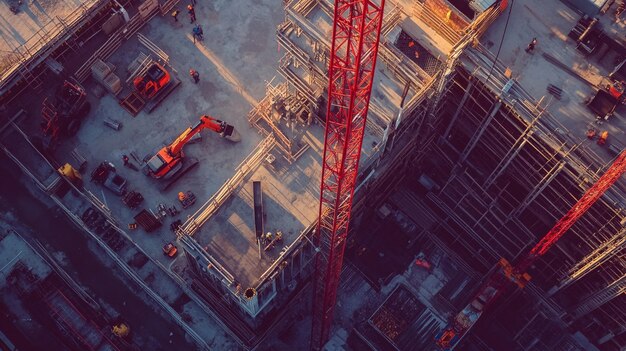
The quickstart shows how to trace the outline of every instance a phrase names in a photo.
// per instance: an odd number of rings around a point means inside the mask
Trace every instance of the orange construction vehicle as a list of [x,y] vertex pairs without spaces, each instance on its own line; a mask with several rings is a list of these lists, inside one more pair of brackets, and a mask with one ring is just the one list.
[[172,242],[165,244],[163,247],[163,254],[171,258],[175,257],[177,253],[177,248]]
[[[184,157],[183,148],[189,141],[192,137],[204,129],[208,129],[220,134],[221,136],[234,142],[240,141],[240,135],[231,125],[207,115],[203,115],[198,123],[194,126],[188,128],[169,145],[164,147],[153,156],[147,160],[143,169],[143,173],[157,179],[164,178],[171,179],[176,173],[182,175],[181,169],[183,169],[183,161]],[[186,166],[185,171],[190,168]]]
[[133,83],[136,90],[145,100],[150,99],[153,97],[171,81],[171,77],[168,71],[161,65],[159,63],[153,62],[152,66],[150,66],[143,75],[139,75],[133,79]]

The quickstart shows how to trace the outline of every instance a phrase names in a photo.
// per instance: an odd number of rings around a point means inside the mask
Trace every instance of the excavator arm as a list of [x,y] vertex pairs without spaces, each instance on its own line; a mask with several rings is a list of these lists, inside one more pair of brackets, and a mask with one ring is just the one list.
[[[188,128],[168,146],[168,152],[173,156],[178,155],[186,143],[196,134],[205,129],[211,130],[226,138],[230,138],[234,132],[234,128],[223,121],[219,120],[207,115],[203,115],[197,124]],[[230,132],[226,135],[227,130]],[[232,141],[238,141],[237,139]]]
[[219,120],[207,115],[203,115],[195,125],[188,128],[182,133],[169,145],[162,148],[158,153],[147,160],[144,169],[144,173],[155,178],[161,178],[175,173],[180,169],[183,156],[183,148],[190,140],[193,136],[205,129],[211,130],[219,134],[223,137],[231,141],[236,142],[240,141],[240,136],[234,127],[223,121]]

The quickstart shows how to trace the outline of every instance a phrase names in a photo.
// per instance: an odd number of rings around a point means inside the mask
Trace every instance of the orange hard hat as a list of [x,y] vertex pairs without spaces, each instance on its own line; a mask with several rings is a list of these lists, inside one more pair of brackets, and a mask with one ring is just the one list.
[[194,9],[192,8],[194,7],[190,4],[186,7],[190,10]]

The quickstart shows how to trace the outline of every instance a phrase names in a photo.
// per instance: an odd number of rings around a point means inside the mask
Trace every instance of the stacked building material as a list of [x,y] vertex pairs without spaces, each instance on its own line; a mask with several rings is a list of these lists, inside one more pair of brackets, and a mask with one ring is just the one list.
[[116,67],[99,59],[97,59],[91,67],[92,77],[103,86],[110,92],[116,95],[120,93],[122,89],[121,81],[119,77],[113,72]]

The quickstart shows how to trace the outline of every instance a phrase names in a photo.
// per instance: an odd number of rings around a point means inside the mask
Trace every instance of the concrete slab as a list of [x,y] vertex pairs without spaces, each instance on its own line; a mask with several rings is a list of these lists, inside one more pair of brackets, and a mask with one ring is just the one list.
[[[256,286],[260,277],[270,266],[279,255],[282,248],[288,246],[299,237],[300,233],[316,220],[318,212],[319,190],[319,176],[321,172],[321,155],[309,148],[296,162],[290,165],[280,155],[272,165],[263,165],[256,169],[219,210],[194,236],[197,241],[232,274],[244,288]],[[265,251],[266,244],[262,244],[259,250],[254,231],[252,181],[262,181],[265,221],[265,232],[282,232],[283,241],[271,250]]]
[[[626,144],[626,110],[623,106],[618,108],[614,117],[600,125],[595,124],[595,114],[584,105],[585,100],[593,95],[599,86],[606,84],[605,78],[611,71],[614,63],[612,55],[600,56],[596,55],[586,56],[576,49],[576,43],[566,35],[576,24],[580,16],[560,1],[547,2],[539,0],[520,0],[511,4],[513,13],[507,24],[507,12],[503,13],[492,25],[481,40],[495,54],[500,51],[498,59],[512,70],[512,75],[532,97],[538,101],[545,96],[544,105],[548,112],[567,128],[563,133],[570,133],[576,140],[586,140],[586,131],[591,127],[609,131],[609,139],[606,146],[600,146],[588,141],[588,147],[607,161],[614,155],[608,151],[607,146],[613,144],[621,150]],[[596,86],[590,86],[547,61],[541,54],[545,53],[551,55]],[[546,91],[548,83],[563,89],[563,97],[558,101]],[[533,37],[537,37],[538,43],[534,53],[527,54],[524,50]],[[501,40],[503,45],[499,50]],[[503,37],[505,26],[506,32]]]
[[[453,45],[424,23],[416,16],[409,16],[401,23],[400,27],[413,37],[415,39],[430,52],[434,56],[440,59],[443,63],[452,49]],[[403,3],[405,11],[411,11],[410,6]]]
[[[168,16],[155,18],[140,31],[170,56],[169,70],[184,82],[150,114],[142,111],[134,118],[119,105],[118,99],[109,94],[99,98],[94,97],[95,83],[88,82],[84,85],[91,95],[92,110],[75,139],[65,141],[55,154],[60,162],[74,162],[69,153],[75,148],[89,161],[85,172],[86,188],[106,203],[122,228],[133,222],[133,218],[142,208],[155,210],[159,204],[181,207],[177,199],[177,192],[191,190],[198,198],[196,207],[189,208],[175,218],[165,217],[163,228],[153,233],[133,232],[133,240],[167,266],[170,262],[162,255],[161,246],[175,238],[168,225],[177,218],[183,220],[201,203],[205,201],[230,177],[238,164],[254,149],[261,139],[256,130],[248,126],[246,116],[252,105],[265,94],[265,80],[272,80],[278,55],[274,42],[274,28],[282,19],[281,7],[268,1],[250,3],[246,1],[217,1],[195,7],[198,21],[204,27],[205,42],[194,43],[191,34],[192,27],[182,15],[176,23]],[[159,192],[157,183],[140,172],[122,166],[122,155],[134,152],[141,159],[169,143],[188,127],[196,122],[202,114],[208,114],[234,125],[242,136],[241,143],[231,143],[210,132],[202,132],[202,142],[185,146],[185,155],[199,159],[199,166],[187,174],[165,193]],[[104,159],[114,163],[119,174],[128,180],[130,190],[140,191],[145,200],[137,210],[131,210],[122,204],[120,197],[97,185],[89,182],[89,173]],[[108,60],[116,66],[115,72],[124,82],[128,77],[127,66],[140,52],[151,53],[134,38],[128,41]],[[124,124],[119,132],[104,125],[104,118],[113,118]],[[196,86],[187,73],[191,67],[200,72],[200,81]],[[131,157],[131,161],[139,168],[139,164]]]

